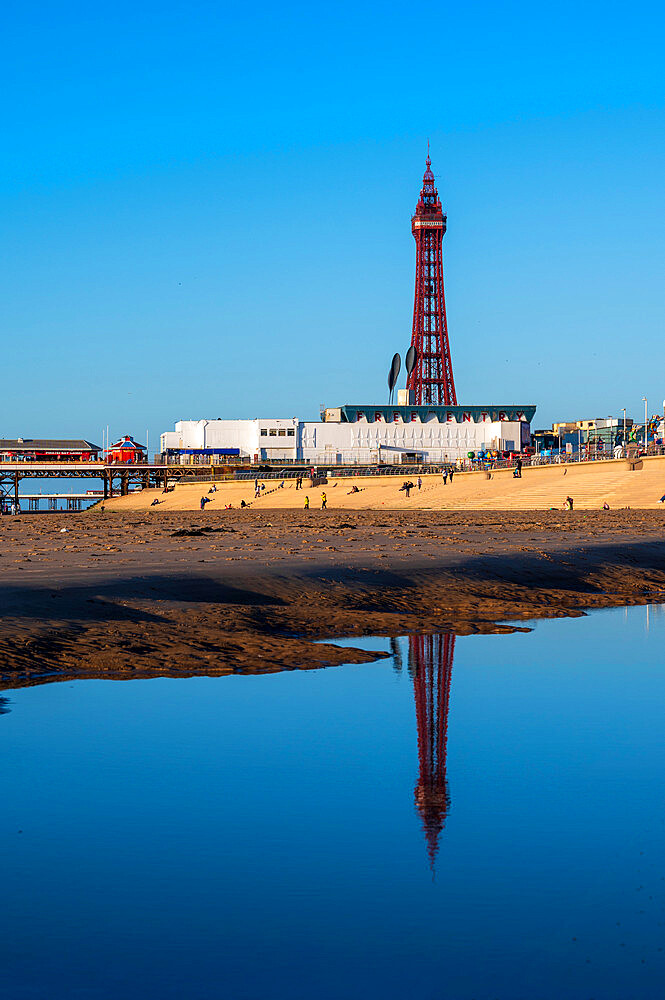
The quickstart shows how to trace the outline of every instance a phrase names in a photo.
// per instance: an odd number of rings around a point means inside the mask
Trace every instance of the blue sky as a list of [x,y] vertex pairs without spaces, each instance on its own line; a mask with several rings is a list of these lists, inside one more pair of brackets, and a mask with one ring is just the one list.
[[461,402],[536,402],[538,427],[558,419],[641,412],[645,393],[654,412],[665,397],[664,173],[665,135],[664,12],[657,4],[345,4],[99,3],[64,4],[4,4],[0,48],[0,84],[3,100],[0,165],[3,374],[0,436],[86,436],[100,442],[102,427],[152,440],[180,417],[269,415],[317,417],[320,403],[384,401],[389,358],[409,345],[415,261],[409,220],[419,193],[428,136],[434,172],[449,222],[444,246],[448,318],[458,396]]

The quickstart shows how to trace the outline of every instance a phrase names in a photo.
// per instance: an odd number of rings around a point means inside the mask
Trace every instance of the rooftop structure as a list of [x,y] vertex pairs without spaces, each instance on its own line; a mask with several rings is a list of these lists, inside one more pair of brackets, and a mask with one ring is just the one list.
[[125,436],[110,446],[107,452],[107,461],[118,463],[129,463],[144,462],[147,456],[146,447],[137,443],[129,434]]
[[608,416],[589,419],[583,419],[575,421],[567,421],[553,422],[551,431],[555,434],[563,434],[575,432],[579,430],[586,431],[590,431],[613,428],[622,428],[625,422],[626,429],[633,426],[633,420],[630,418]]
[[14,459],[29,461],[88,461],[96,459],[103,449],[83,439],[40,439],[18,438],[16,439],[0,439],[0,460],[8,461]]
[[498,404],[457,406],[419,405],[401,405],[345,404],[337,408],[328,408],[323,411],[323,422],[336,422],[349,423],[361,421],[371,422],[424,423],[435,421],[440,423],[525,421],[529,423],[533,418],[536,408],[535,404],[515,405],[502,405]]

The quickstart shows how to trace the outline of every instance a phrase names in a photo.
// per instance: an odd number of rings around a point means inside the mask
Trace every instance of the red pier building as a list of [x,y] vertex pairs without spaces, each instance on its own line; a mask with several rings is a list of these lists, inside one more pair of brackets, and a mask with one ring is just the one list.
[[125,435],[123,438],[111,445],[107,452],[107,460],[110,463],[125,464],[141,464],[147,462],[147,452],[146,447],[139,444],[129,435]]

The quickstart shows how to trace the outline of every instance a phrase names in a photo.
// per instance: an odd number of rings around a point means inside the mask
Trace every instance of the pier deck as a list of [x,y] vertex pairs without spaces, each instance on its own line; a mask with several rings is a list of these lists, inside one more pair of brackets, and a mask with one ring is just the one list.
[[131,486],[144,488],[164,486],[175,481],[207,479],[220,473],[222,468],[209,465],[191,465],[151,463],[131,464],[110,463],[101,461],[77,462],[47,462],[5,461],[0,463],[0,501],[20,503],[19,484],[26,479],[100,479],[103,487],[99,495],[105,499],[118,493],[123,496],[129,494]]

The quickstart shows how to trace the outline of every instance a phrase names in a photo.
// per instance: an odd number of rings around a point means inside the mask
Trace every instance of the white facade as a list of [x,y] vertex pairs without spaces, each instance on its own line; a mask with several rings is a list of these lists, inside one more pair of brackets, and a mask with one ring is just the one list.
[[416,422],[369,422],[361,420],[352,423],[314,422],[300,422],[299,459],[312,464],[343,464],[400,463],[414,460],[435,463],[466,457],[469,451],[477,452],[484,449],[521,450],[521,422],[485,422],[441,423],[436,418],[424,423]]
[[252,462],[270,461],[301,462],[313,465],[393,463],[397,464],[416,461],[435,463],[455,460],[483,450],[518,451],[530,440],[530,429],[525,413],[514,408],[510,411],[496,408],[492,412],[474,408],[474,413],[457,408],[439,413],[429,410],[400,409],[353,410],[350,420],[347,407],[327,409],[324,421],[300,421],[296,419],[259,418],[248,420],[214,420],[178,421],[174,431],[161,434],[161,452],[180,453],[182,461],[189,461],[192,455],[200,455],[203,460],[223,459],[223,454],[234,453],[239,459]]
[[293,461],[297,458],[296,452],[298,437],[298,419],[266,418],[247,420],[189,420],[176,422],[174,431],[162,433],[160,440],[162,453],[173,451],[182,452],[184,457],[187,452],[216,453],[238,450],[238,457],[251,461]]

